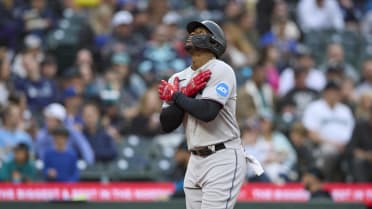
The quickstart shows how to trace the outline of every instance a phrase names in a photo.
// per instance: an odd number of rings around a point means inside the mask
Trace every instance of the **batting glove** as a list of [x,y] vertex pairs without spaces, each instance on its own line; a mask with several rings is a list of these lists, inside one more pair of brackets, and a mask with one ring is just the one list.
[[200,90],[204,89],[206,85],[208,80],[209,80],[211,75],[211,71],[209,69],[199,73],[194,77],[191,80],[187,85],[186,87],[181,88],[181,92],[186,95],[190,97],[194,97]]
[[177,77],[175,77],[173,84],[166,82],[168,81],[162,80],[158,87],[158,91],[159,97],[161,100],[167,101],[171,101],[174,94],[175,93],[179,91],[179,78]]

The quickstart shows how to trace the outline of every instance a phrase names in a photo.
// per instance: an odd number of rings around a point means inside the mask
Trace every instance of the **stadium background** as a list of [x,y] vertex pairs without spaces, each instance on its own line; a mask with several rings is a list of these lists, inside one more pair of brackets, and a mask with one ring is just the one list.
[[[263,160],[276,150],[280,153],[272,158],[280,158],[277,162],[264,163],[270,175],[263,178],[255,178],[247,170],[247,182],[253,182],[259,189],[262,181],[272,193],[279,188],[286,189],[295,188],[289,196],[300,191],[299,199],[292,199],[286,195],[281,199],[273,196],[260,201],[289,201],[306,202],[309,198],[309,193],[303,189],[304,175],[309,174],[329,183],[327,187],[335,201],[371,201],[372,142],[358,141],[367,138],[366,133],[353,127],[361,121],[371,120],[372,98],[372,27],[372,0],[264,0],[181,0],[0,0],[0,103],[2,120],[0,130],[0,182],[0,200],[7,200],[103,200],[101,195],[94,197],[69,190],[64,198],[62,191],[48,199],[42,192],[72,184],[47,183],[56,181],[45,168],[46,160],[45,156],[54,142],[47,124],[48,118],[54,118],[59,128],[69,131],[68,148],[77,155],[75,176],[60,181],[76,182],[77,187],[91,185],[97,188],[116,182],[124,183],[121,188],[136,188],[149,183],[149,192],[160,191],[159,195],[153,194],[138,201],[159,200],[165,201],[182,196],[182,180],[188,156],[181,128],[171,134],[163,134],[158,119],[161,103],[157,96],[156,86],[158,82],[183,69],[190,64],[190,60],[183,48],[186,24],[191,20],[212,19],[219,23],[226,33],[228,48],[222,59],[232,65],[236,72],[239,89],[237,115],[246,148]],[[335,169],[320,175],[319,171],[324,160],[319,152],[320,144],[314,145],[311,134],[307,133],[303,117],[308,105],[318,99],[324,99],[322,92],[330,80],[340,84],[340,90],[336,93],[353,115],[350,137],[342,142],[342,148],[336,150],[337,155]],[[274,143],[272,149],[260,150],[256,143],[268,135],[291,144],[290,148]],[[20,172],[14,172],[17,168],[14,158],[21,150],[29,152],[29,157]],[[364,151],[363,165],[355,165],[355,159],[360,160],[356,150]],[[39,189],[25,191],[31,187],[27,182],[35,182]],[[247,198],[241,197],[242,201],[257,200],[251,197]],[[282,158],[280,149],[284,149],[286,157]],[[158,183],[167,189],[159,191]],[[42,197],[31,194],[41,191]],[[346,195],[341,191],[352,188]],[[362,169],[364,175],[353,171]],[[340,193],[332,191],[332,186],[338,189]],[[122,197],[121,201],[134,201]],[[129,187],[126,182],[135,183]]]

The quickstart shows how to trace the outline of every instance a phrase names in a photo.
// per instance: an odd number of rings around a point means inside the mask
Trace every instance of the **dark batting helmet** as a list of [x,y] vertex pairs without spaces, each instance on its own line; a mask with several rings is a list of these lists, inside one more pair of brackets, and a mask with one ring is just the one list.
[[213,21],[209,20],[205,20],[200,22],[198,21],[193,21],[187,24],[187,29],[188,33],[190,33],[194,31],[197,27],[202,27],[207,29],[210,33],[210,34],[193,35],[191,38],[192,45],[198,48],[207,49],[211,51],[217,57],[219,57],[225,52],[226,48],[226,41],[224,33],[220,26]]

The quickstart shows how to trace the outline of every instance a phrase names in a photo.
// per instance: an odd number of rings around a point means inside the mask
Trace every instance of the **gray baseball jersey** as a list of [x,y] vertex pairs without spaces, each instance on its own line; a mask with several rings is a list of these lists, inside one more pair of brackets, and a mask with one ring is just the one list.
[[[182,71],[173,75],[169,80],[171,84],[176,76],[179,78],[180,87],[184,87],[193,77],[201,71],[209,69],[212,72],[211,77],[206,86],[196,97],[198,99],[208,99],[213,100],[221,104],[223,107],[219,112],[216,118],[212,121],[208,122],[204,122],[195,118],[189,114],[186,114],[184,121],[185,132],[189,149],[216,144],[240,138],[240,133],[235,116],[236,110],[236,100],[237,96],[236,89],[236,78],[233,70],[229,65],[222,61],[217,59],[211,59],[197,70],[193,70],[189,67]],[[164,103],[163,107],[165,107],[169,104]]]

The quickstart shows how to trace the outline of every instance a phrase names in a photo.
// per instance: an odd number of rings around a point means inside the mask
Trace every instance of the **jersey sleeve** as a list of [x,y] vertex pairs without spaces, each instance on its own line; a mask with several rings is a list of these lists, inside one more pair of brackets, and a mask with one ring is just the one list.
[[236,92],[234,94],[233,90],[235,89],[236,84],[236,80],[235,75],[232,69],[226,64],[219,66],[211,66],[211,73],[212,71],[211,77],[202,93],[201,97],[199,98],[206,99],[210,99],[215,101],[219,103],[224,106],[230,97],[235,96]]

